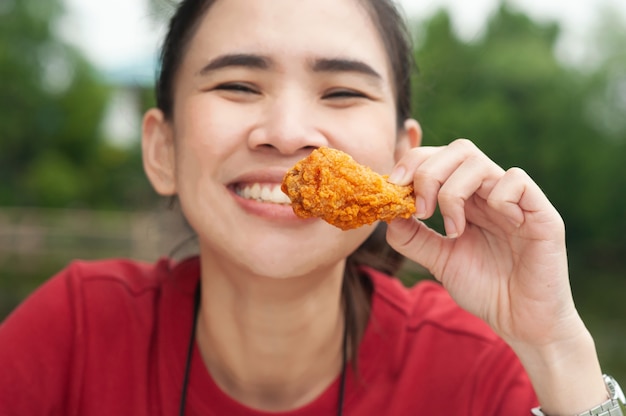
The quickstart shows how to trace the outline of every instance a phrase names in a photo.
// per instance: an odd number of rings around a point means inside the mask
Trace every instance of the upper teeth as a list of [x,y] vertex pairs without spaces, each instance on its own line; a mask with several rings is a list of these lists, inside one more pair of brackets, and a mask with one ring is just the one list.
[[291,204],[291,202],[287,195],[282,192],[279,185],[273,184],[262,184],[256,183],[251,185],[246,185],[236,190],[237,194],[244,198],[279,204]]

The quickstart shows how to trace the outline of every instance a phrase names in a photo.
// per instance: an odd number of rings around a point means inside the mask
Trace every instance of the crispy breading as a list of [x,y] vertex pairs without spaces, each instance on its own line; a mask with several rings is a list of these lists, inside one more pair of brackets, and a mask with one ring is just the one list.
[[349,155],[339,150],[323,147],[315,150],[307,157],[297,163],[284,177],[281,188],[283,192],[289,196],[295,214],[302,218],[319,217],[331,224],[345,230],[356,228],[380,220],[388,222],[398,217],[409,218],[416,210],[412,186],[398,186],[387,181],[387,175],[380,175],[368,167],[359,164]]

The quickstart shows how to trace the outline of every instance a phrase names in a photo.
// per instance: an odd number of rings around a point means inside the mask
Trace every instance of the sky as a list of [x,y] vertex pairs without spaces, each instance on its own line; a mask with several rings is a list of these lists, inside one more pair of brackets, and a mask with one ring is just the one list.
[[[163,29],[154,24],[147,7],[147,0],[109,0],[105,1],[83,0],[64,0],[68,11],[67,16],[59,26],[63,37],[81,48],[95,65],[107,71],[131,70],[137,72],[136,77],[143,71],[145,76],[153,76],[153,71],[146,65],[156,54]],[[626,22],[626,0],[508,0],[511,4],[538,20],[555,20],[560,23],[563,31],[560,47],[562,55],[571,61],[582,60],[585,45],[590,46],[588,34],[602,5],[610,5],[621,14]],[[478,37],[488,16],[497,6],[500,0],[398,0],[408,16],[415,16],[419,19],[427,17],[440,8],[445,7],[449,10],[458,33],[464,40]]]

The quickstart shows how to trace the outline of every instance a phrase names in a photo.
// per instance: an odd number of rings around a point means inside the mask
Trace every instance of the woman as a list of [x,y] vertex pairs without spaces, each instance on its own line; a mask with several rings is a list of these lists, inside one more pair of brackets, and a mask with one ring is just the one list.
[[[176,197],[199,242],[199,256],[178,263],[165,259],[152,266],[123,260],[73,264],[28,299],[0,328],[1,414],[264,415],[366,415],[455,414],[528,415],[537,402],[548,415],[577,415],[609,399],[592,338],[577,313],[570,294],[562,220],[535,183],[520,169],[502,170],[465,139],[440,148],[420,147],[420,124],[410,118],[409,96],[410,49],[396,10],[383,0],[182,0],[164,44],[156,107],[145,114],[143,126],[144,168],[154,188],[160,195]],[[385,248],[370,248],[376,234],[372,226],[344,232],[318,220],[299,220],[277,190],[286,169],[321,145],[340,149],[399,184],[415,184],[417,219],[392,221],[385,238],[400,253],[428,268],[443,286],[425,282],[408,291],[362,259]],[[430,230],[419,219],[431,217],[438,203],[443,215],[447,237]]]

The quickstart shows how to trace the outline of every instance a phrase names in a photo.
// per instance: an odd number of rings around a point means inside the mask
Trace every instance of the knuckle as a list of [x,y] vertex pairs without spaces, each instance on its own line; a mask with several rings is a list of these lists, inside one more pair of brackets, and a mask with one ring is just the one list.
[[462,199],[459,195],[444,188],[442,188],[439,193],[437,197],[439,204],[442,205],[447,206],[458,203],[458,202],[462,201]]
[[416,184],[426,185],[433,184],[440,185],[440,183],[436,177],[431,173],[424,169],[417,169],[414,173],[413,177]]
[[466,152],[472,152],[477,150],[477,146],[470,140],[465,138],[458,138],[453,141],[450,145],[450,146]]
[[522,168],[516,167],[510,167],[506,172],[506,174],[512,177],[517,178],[528,178],[528,174]]
[[489,207],[497,209],[507,205],[509,202],[500,195],[494,195],[494,193],[492,193],[487,196],[486,201],[486,202]]

